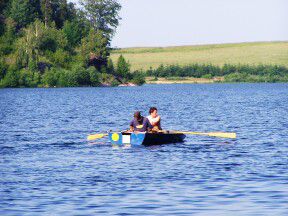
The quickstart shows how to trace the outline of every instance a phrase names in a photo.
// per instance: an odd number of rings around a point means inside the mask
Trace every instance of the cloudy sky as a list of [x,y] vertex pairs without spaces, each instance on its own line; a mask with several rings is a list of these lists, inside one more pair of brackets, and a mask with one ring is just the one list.
[[[271,41],[288,40],[288,0],[176,0],[118,0],[122,6],[120,15],[122,19],[112,42],[113,47],[128,47],[161,46],[191,45],[198,44],[225,43],[259,41]],[[76,3],[77,0],[70,0]]]

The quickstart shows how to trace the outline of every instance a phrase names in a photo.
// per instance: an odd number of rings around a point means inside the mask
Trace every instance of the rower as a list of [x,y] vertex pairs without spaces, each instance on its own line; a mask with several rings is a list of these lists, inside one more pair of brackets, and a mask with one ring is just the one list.
[[153,127],[150,123],[148,119],[142,116],[141,115],[140,111],[136,111],[134,114],[134,118],[130,123],[130,128],[129,132],[135,132],[133,131],[142,132],[150,131]]
[[151,107],[149,110],[149,116],[147,116],[147,118],[152,126],[153,126],[152,131],[157,131],[162,130],[161,125],[161,118],[158,114],[158,111],[156,107]]

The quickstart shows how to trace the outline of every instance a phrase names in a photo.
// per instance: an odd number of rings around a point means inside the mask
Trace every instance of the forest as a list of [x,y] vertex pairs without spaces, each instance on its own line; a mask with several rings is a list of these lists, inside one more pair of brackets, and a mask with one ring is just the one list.
[[144,84],[144,75],[136,71],[131,72],[130,65],[123,56],[119,56],[115,66],[110,58],[111,49],[111,41],[114,35],[120,19],[119,14],[121,6],[117,1],[111,0],[82,0],[79,8],[65,0],[0,0],[0,87],[65,87],[88,86],[100,86],[105,85],[112,86],[116,86],[130,82],[137,84]]

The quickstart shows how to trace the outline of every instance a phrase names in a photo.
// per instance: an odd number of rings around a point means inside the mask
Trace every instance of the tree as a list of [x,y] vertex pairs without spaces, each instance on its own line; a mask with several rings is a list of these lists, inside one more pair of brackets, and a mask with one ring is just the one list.
[[51,0],[42,0],[41,3],[41,10],[42,12],[45,25],[45,27],[48,27],[49,24],[52,20],[52,11]]
[[132,82],[137,85],[143,85],[145,82],[145,77],[143,72],[139,71],[135,71],[133,74],[133,77]]
[[93,87],[98,86],[100,85],[99,74],[99,73],[94,67],[90,67],[86,70],[89,72],[90,78],[90,83]]
[[109,58],[107,64],[107,72],[110,74],[114,74],[115,71],[114,66],[112,59]]
[[125,59],[122,55],[120,55],[117,62],[117,67],[116,72],[117,70],[117,75],[118,75],[123,78],[129,78],[130,72],[130,65]]
[[15,70],[11,69],[10,68],[2,81],[3,88],[4,87],[18,87],[19,83],[18,82],[19,76],[17,72]]
[[16,37],[16,24],[14,20],[11,18],[9,17],[5,19],[5,32],[3,36],[1,37],[0,38],[0,56],[9,55],[13,50],[13,43]]
[[19,67],[26,67],[30,64],[31,65],[35,65],[38,63],[39,59],[40,44],[45,32],[45,28],[43,24],[43,23],[38,20],[25,29],[24,30],[24,36],[18,40],[17,49],[17,62]]
[[52,13],[52,19],[58,29],[62,28],[64,24],[64,22],[68,20],[71,21],[74,19],[76,15],[76,11],[73,3],[67,3],[67,0],[51,0],[52,4],[51,3]]
[[0,36],[4,33],[5,27],[5,17],[4,12],[6,8],[8,1],[4,0],[0,0]]
[[15,21],[17,26],[17,30],[21,29],[21,28],[25,27],[36,19],[38,15],[36,14],[35,13],[35,7],[34,9],[33,4],[30,3],[30,0],[12,0],[10,8],[10,17]]
[[65,21],[63,28],[64,29],[62,29],[67,39],[70,46],[74,47],[80,44],[82,35],[82,31],[81,27],[77,21]]
[[3,58],[2,60],[1,58],[0,63],[0,80],[3,79],[6,74],[8,68]]
[[[23,30],[24,34],[22,38],[19,39],[16,47],[17,51],[17,63],[19,68],[28,66],[32,70],[36,69],[40,59],[40,56],[44,55],[49,58],[53,60],[57,57],[57,62],[61,64],[67,56],[63,56],[62,60],[58,61],[59,53],[54,56],[53,54],[59,49],[65,50],[67,44],[67,40],[63,32],[52,27],[46,28],[40,20],[36,20],[36,21]],[[63,55],[66,55],[66,52],[62,52]]]
[[115,0],[81,0],[81,5],[83,6],[84,12],[86,16],[90,22],[91,26],[93,27],[95,31],[102,31],[109,40],[110,41],[115,32],[116,27],[120,24],[119,23],[120,18],[118,14],[121,8],[121,5]]
[[91,29],[88,36],[86,38],[82,39],[81,54],[84,58],[85,63],[89,66],[95,66],[99,72],[104,65],[105,68],[107,64],[107,60],[110,54],[109,43],[108,39],[104,36],[104,34],[101,30],[96,31],[93,29]]

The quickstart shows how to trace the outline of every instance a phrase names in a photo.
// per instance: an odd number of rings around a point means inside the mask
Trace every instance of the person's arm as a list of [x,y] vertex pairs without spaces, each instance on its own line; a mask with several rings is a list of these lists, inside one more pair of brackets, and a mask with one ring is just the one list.
[[154,126],[155,126],[159,124],[161,119],[160,116],[157,116],[153,122],[151,123],[153,127]]
[[146,117],[145,122],[146,127],[148,130],[148,132],[150,128],[150,131],[153,127],[153,126],[147,118]]
[[134,127],[132,126],[130,126],[129,132],[134,132]]
[[130,122],[130,127],[129,131],[132,132],[134,131],[133,120]]

